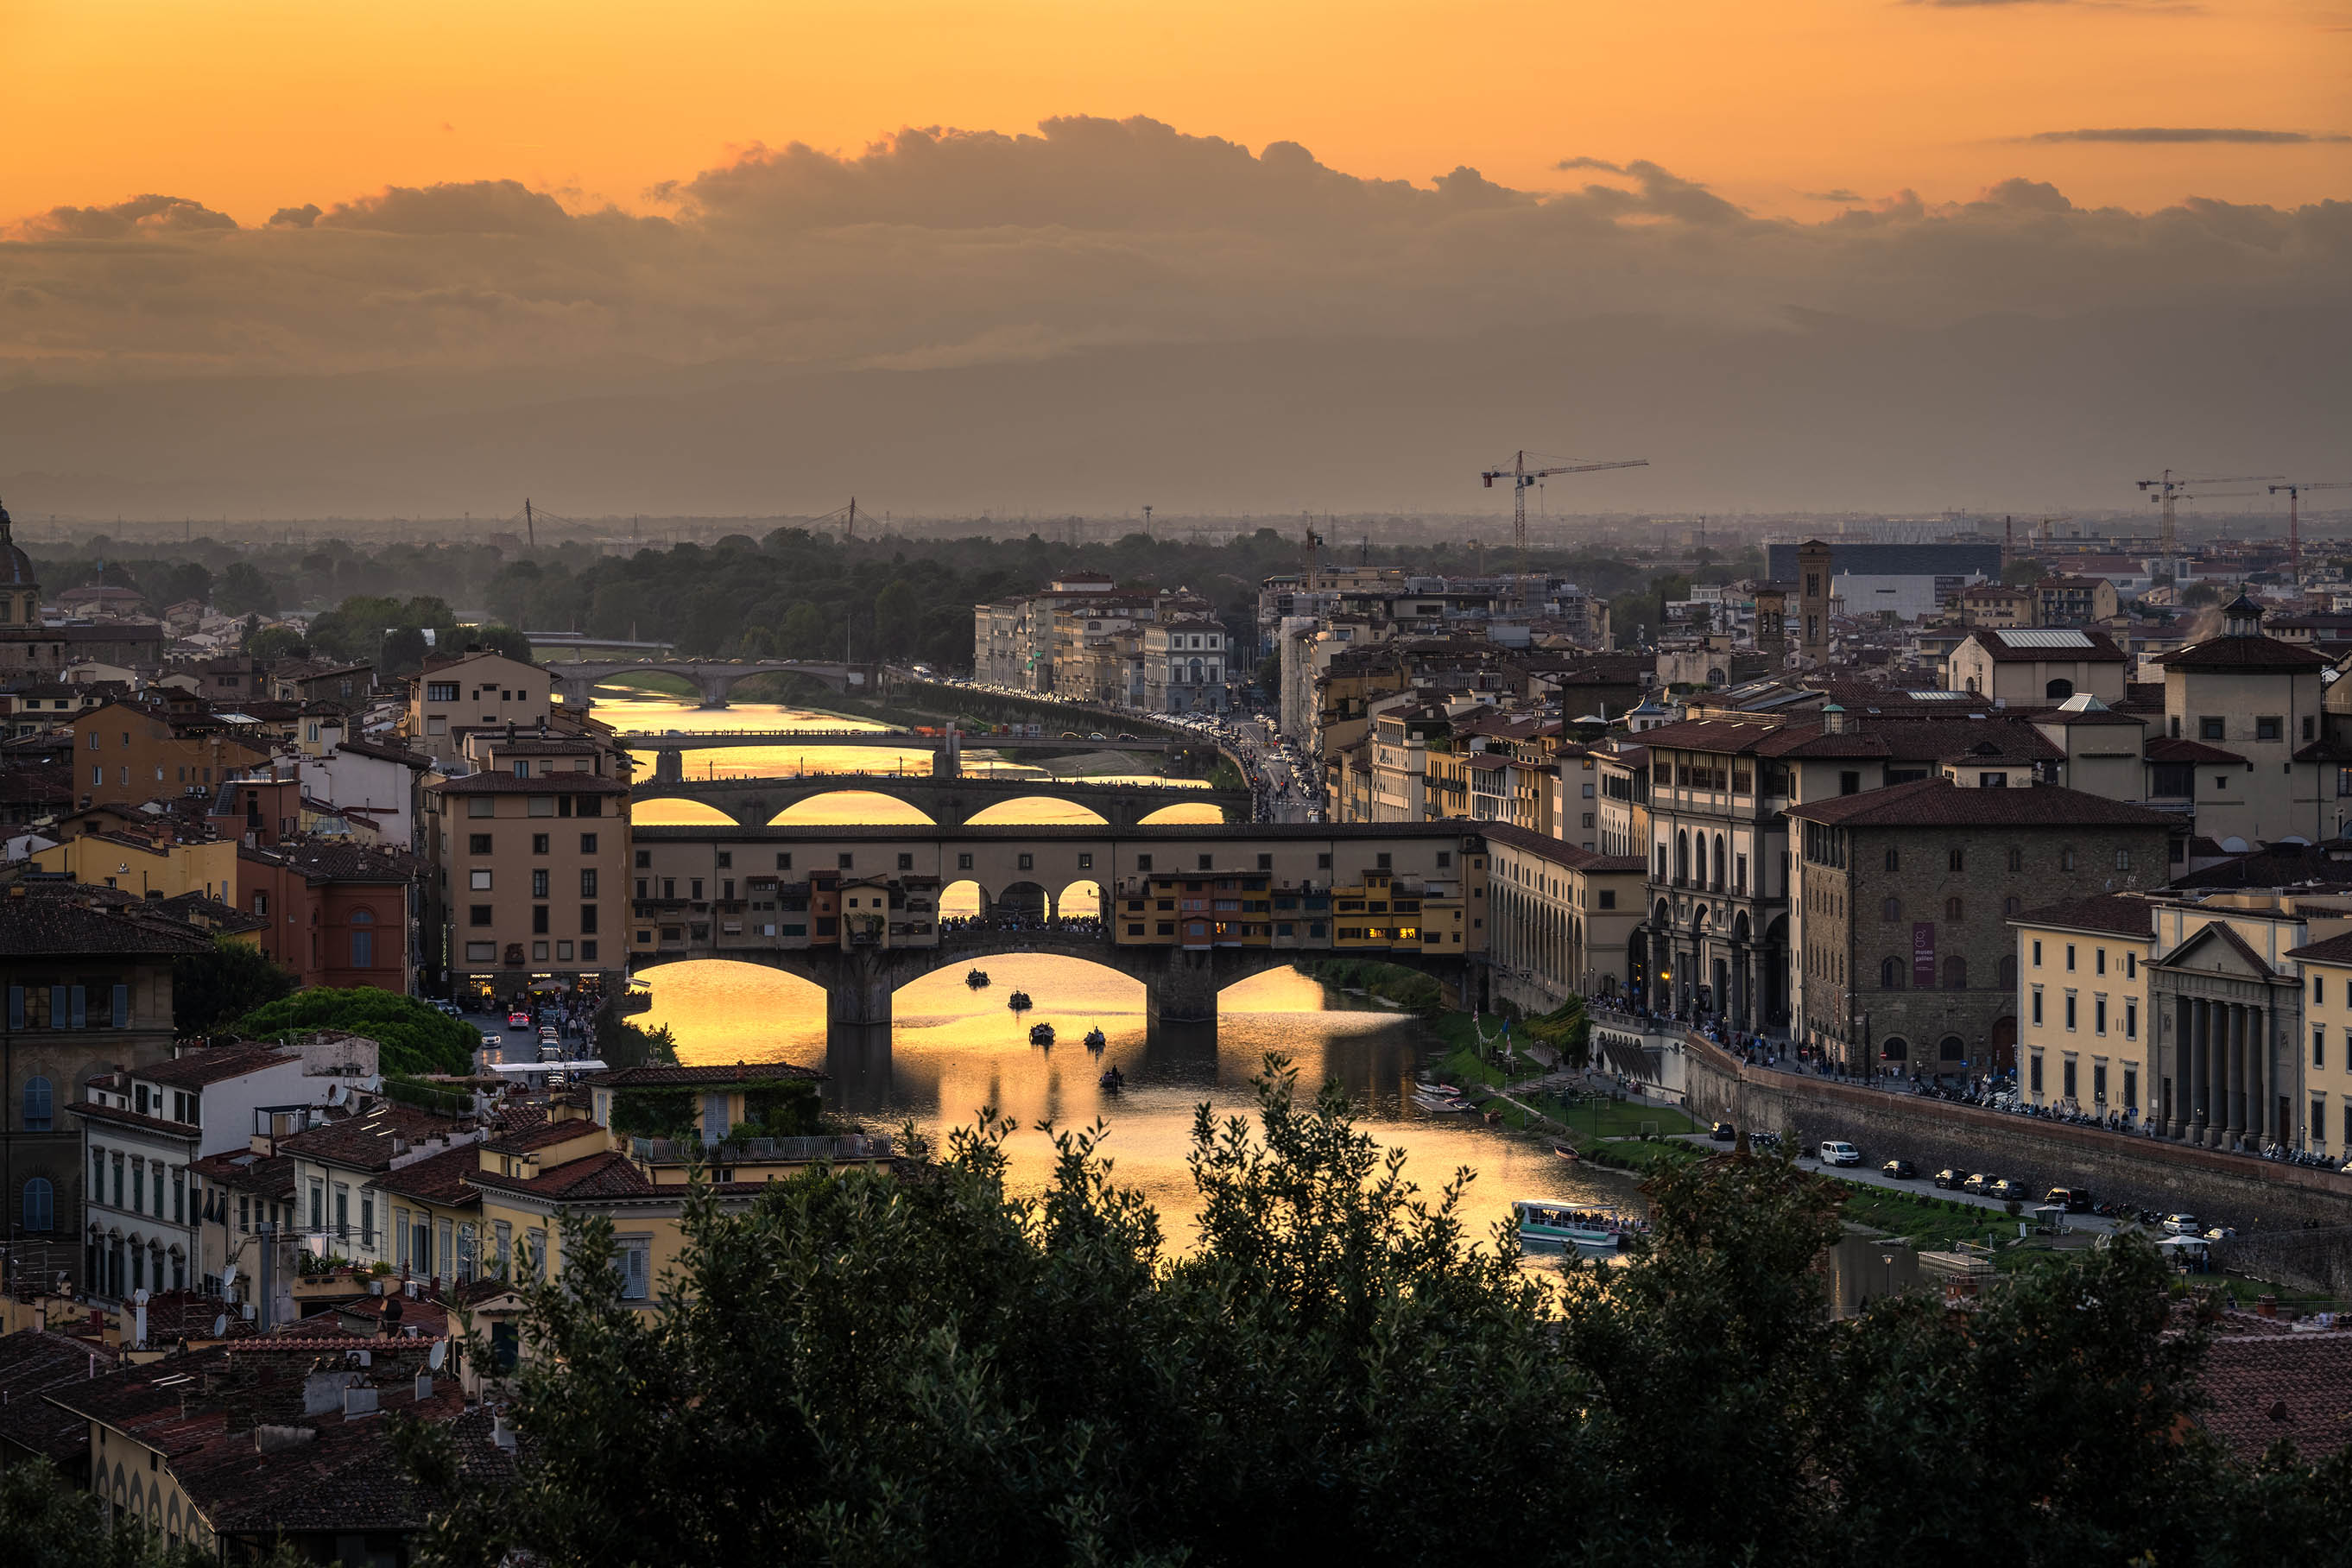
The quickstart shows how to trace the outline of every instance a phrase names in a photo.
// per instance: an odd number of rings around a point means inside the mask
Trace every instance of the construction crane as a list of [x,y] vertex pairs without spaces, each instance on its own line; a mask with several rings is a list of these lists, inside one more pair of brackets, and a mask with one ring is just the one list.
[[1517,451],[1510,468],[1492,468],[1482,472],[1483,484],[1489,489],[1498,479],[1513,481],[1513,542],[1518,555],[1519,575],[1518,590],[1523,607],[1528,603],[1526,584],[1529,546],[1525,498],[1528,488],[1549,477],[1650,466],[1646,459],[1618,460],[1585,463],[1570,461],[1533,468],[1528,468],[1528,452]]
[[2167,468],[2158,479],[2135,481],[2141,491],[2157,491],[2148,498],[2162,504],[2159,554],[2165,560],[2167,571],[2177,574],[2172,563],[2177,552],[2175,506],[2179,499],[2200,499],[2191,491],[2196,488],[2213,484],[2267,481],[2283,478],[2277,475],[2237,476],[2185,476]]
[[2290,495],[2290,529],[2289,535],[2291,580],[2296,588],[2300,590],[2299,496],[2304,490],[2326,490],[2352,489],[2352,481],[2304,482],[2273,483],[2267,487],[2269,493],[2273,495],[2283,490]]

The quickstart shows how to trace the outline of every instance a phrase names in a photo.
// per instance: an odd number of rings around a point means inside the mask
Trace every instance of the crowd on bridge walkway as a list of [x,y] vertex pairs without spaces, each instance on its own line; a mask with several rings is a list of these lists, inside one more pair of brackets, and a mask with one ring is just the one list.
[[1107,929],[1100,916],[1032,917],[1008,912],[999,912],[987,915],[943,917],[938,923],[941,937],[989,933],[1019,934],[1025,933],[1070,935],[1092,938],[1103,935]]

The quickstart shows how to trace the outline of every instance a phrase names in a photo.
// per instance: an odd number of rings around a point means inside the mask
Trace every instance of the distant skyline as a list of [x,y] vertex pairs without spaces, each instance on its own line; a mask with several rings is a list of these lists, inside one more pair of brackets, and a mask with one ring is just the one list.
[[2222,9],[2151,0],[1654,5],[1076,5],[1074,0],[569,6],[426,0],[394,14],[256,0],[89,10],[0,2],[12,72],[0,126],[0,495],[29,514],[398,516],[502,512],[529,492],[568,515],[823,512],[851,492],[908,514],[1403,511],[1508,507],[1475,475],[1515,448],[1653,463],[1554,489],[1555,511],[2072,510],[2130,506],[2130,482],[2164,468],[2343,479],[2352,389],[2352,11],[2294,3]]

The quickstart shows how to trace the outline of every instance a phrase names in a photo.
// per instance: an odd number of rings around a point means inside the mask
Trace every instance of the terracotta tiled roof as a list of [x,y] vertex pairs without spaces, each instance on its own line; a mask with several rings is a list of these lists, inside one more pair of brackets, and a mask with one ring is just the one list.
[[67,1110],[83,1118],[185,1140],[199,1139],[202,1130],[198,1126],[149,1115],[89,1100],[78,1100],[68,1104]]
[[498,1136],[485,1146],[489,1152],[499,1153],[525,1152],[597,1134],[604,1130],[598,1124],[574,1118],[559,1121],[542,1121]]
[[488,1188],[531,1194],[557,1200],[583,1200],[603,1197],[643,1196],[653,1194],[656,1188],[623,1152],[608,1151],[569,1162],[530,1177],[511,1177],[492,1172],[481,1172],[474,1179],[477,1184]]
[[1843,826],[2170,826],[2174,819],[2165,814],[2080,791],[2048,785],[2025,788],[1964,788],[1946,779],[1933,778],[1790,807],[1789,816]]
[[2352,964],[2352,930],[2335,937],[2289,950],[2287,956],[2298,959],[2343,964]]
[[292,1197],[295,1183],[295,1162],[288,1156],[264,1156],[248,1150],[234,1150],[205,1157],[189,1164],[188,1171],[206,1182],[268,1200],[286,1201]]
[[2200,1382],[2212,1402],[2200,1424],[2232,1449],[2242,1462],[2253,1463],[2278,1439],[2290,1438],[2307,1461],[2334,1453],[2352,1438],[2352,1334],[2341,1331],[2220,1336],[2209,1346]]
[[175,1089],[198,1089],[258,1069],[299,1061],[299,1056],[273,1046],[242,1042],[234,1046],[193,1049],[170,1061],[136,1069],[132,1076]]
[[373,1179],[369,1184],[383,1191],[451,1206],[461,1206],[479,1200],[469,1181],[479,1170],[479,1145],[467,1143],[400,1167]]
[[395,1139],[412,1145],[424,1139],[456,1131],[456,1121],[394,1102],[382,1102],[361,1115],[313,1128],[279,1141],[281,1152],[360,1169],[389,1171],[395,1157]]
[[2015,919],[2011,923],[2105,932],[2143,938],[2152,936],[2154,930],[2153,904],[2149,900],[2120,895],[2106,895],[2042,907]]
[[2176,763],[2243,764],[2247,760],[2242,754],[2184,737],[2159,736],[2147,741],[2145,747],[2145,756],[2149,762]]
[[85,1417],[59,1409],[41,1395],[67,1384],[86,1382],[95,1371],[112,1371],[115,1352],[100,1344],[56,1332],[29,1329],[0,1337],[0,1443],[12,1443],[68,1467],[88,1447],[89,1425]]
[[145,922],[63,899],[16,896],[12,889],[9,896],[0,897],[0,952],[18,956],[45,955],[150,955],[164,957],[210,951],[210,939],[195,931],[177,930],[160,922]]
[[1642,857],[1611,857],[1586,850],[1577,846],[1508,824],[1479,823],[1478,829],[1489,841],[1536,854],[1569,868],[1588,873],[1644,873],[1647,864]]
[[2310,647],[2261,636],[2246,637],[2221,636],[2153,657],[2153,661],[2169,669],[2252,670],[2287,673],[2316,670],[2329,667],[2330,659]]

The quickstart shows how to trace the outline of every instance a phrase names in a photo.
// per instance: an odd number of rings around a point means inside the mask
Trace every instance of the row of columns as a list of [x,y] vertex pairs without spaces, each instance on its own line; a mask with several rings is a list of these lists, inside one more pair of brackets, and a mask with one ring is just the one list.
[[2167,1135],[2210,1147],[2231,1148],[2242,1137],[2258,1145],[2268,1141],[2285,1141],[2286,1130],[2275,1127],[2269,1108],[2274,1072],[2268,1037],[2272,1010],[2252,1005],[2185,996],[2177,999],[2173,1057],[2179,1089],[2167,1109]]
[[[1770,992],[1764,966],[1769,960],[1769,949],[1753,942],[1724,938],[1712,942],[1703,935],[1653,931],[1652,1005],[1695,1005],[1700,985],[1709,986],[1716,1009],[1736,1030],[1755,1031],[1766,1025],[1764,1001]],[[1670,974],[1668,997],[1660,997],[1654,977],[1661,972]],[[1727,984],[1717,985],[1713,963],[1724,964]],[[1710,948],[1720,948],[1728,957],[1716,961],[1707,958]]]

